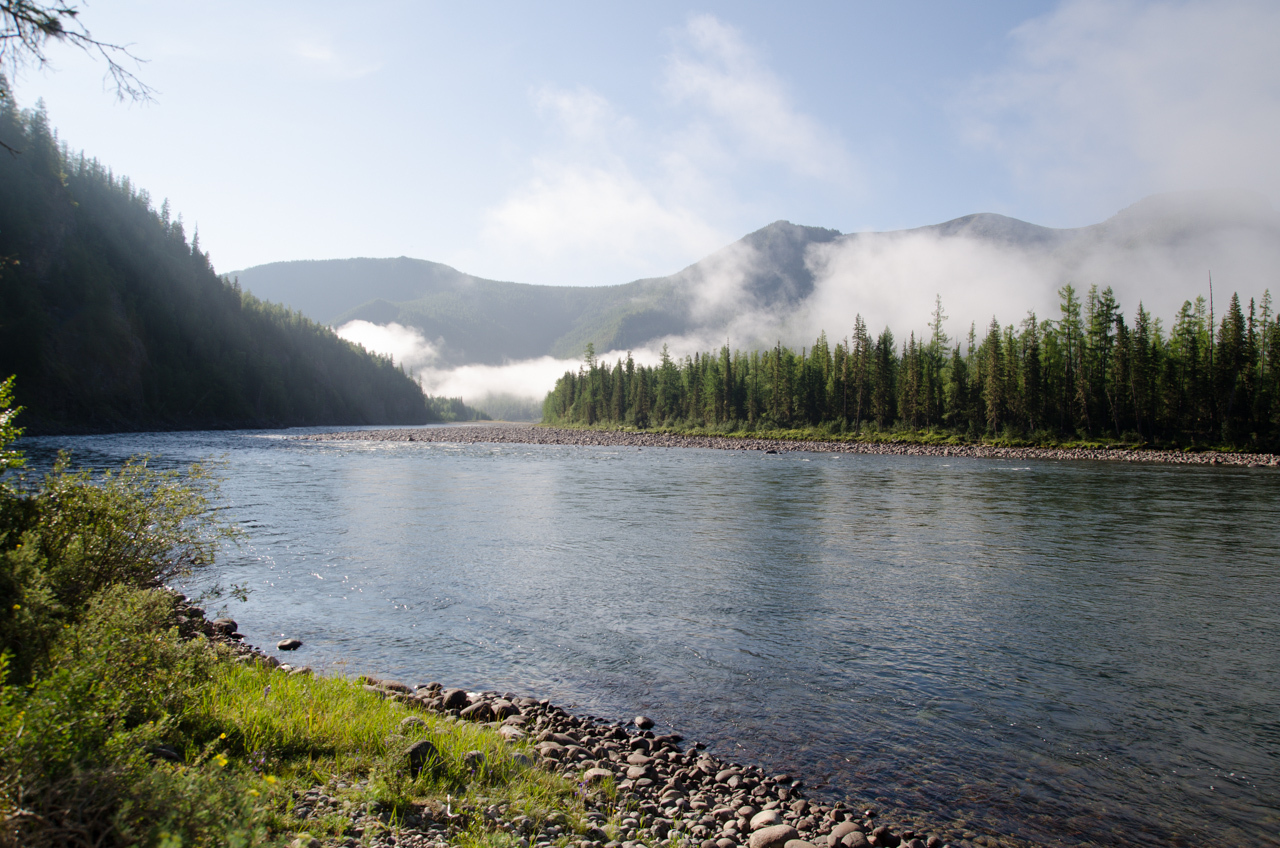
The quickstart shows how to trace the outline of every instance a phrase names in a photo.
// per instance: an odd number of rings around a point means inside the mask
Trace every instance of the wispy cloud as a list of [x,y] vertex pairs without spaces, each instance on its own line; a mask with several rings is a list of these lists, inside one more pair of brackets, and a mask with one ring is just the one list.
[[1061,198],[1090,213],[1118,206],[1144,194],[1175,189],[1224,186],[1247,187],[1280,197],[1280,169],[1275,166],[1275,144],[1280,135],[1280,5],[1252,0],[1138,3],[1071,0],[1050,14],[1027,22],[1012,33],[1013,57],[1005,69],[977,80],[955,106],[967,141],[1003,156],[1022,187]]
[[663,274],[671,271],[671,263],[681,263],[710,249],[726,238],[691,208],[665,201],[625,166],[611,168],[544,161],[537,164],[538,176],[521,187],[490,213],[487,241],[532,262],[558,267],[569,279],[543,279],[538,282],[578,284],[619,283],[627,279],[601,278],[597,263],[603,255],[613,267],[635,268],[634,276]]
[[745,43],[740,32],[711,15],[692,16],[682,34],[680,47],[669,60],[666,75],[666,88],[675,101],[698,109],[695,124],[715,138],[720,148],[731,150],[736,157],[774,162],[802,176],[846,180],[850,173],[850,160],[840,140],[817,121],[796,107],[784,84]]
[[374,74],[384,66],[383,60],[359,56],[353,51],[336,48],[330,38],[302,38],[293,42],[289,54],[306,72],[337,80],[351,80],[358,79]]
[[620,111],[605,95],[584,86],[573,88],[539,87],[531,100],[550,128],[551,146],[529,160],[529,177],[487,212],[481,265],[498,264],[512,270],[507,276],[530,282],[572,284],[621,283],[637,277],[670,274],[738,236],[742,205],[738,185],[745,170],[766,163],[781,168],[792,177],[823,184],[848,179],[852,166],[840,140],[794,104],[785,86],[734,29],[709,15],[693,16],[677,35],[674,51],[667,61],[661,90],[666,112],[677,116],[677,126],[648,125]]

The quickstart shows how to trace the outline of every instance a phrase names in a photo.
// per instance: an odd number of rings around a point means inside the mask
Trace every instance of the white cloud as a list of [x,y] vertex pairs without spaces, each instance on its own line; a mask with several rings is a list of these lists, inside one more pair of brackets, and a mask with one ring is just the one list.
[[[622,166],[616,169],[541,161],[536,178],[521,187],[490,213],[484,240],[493,249],[530,263],[535,272],[521,276],[522,281],[556,284],[610,284],[626,282],[635,277],[664,275],[722,243],[726,237],[688,207],[666,203],[647,185]],[[609,272],[626,274],[622,278],[598,276]]]
[[605,142],[614,131],[625,129],[631,122],[617,114],[608,100],[597,93],[583,86],[571,91],[545,85],[534,93],[534,103],[543,115],[553,118],[557,126],[572,140],[594,144]]
[[606,97],[586,87],[567,89],[544,86],[532,92],[533,103],[551,127],[552,146],[531,160],[529,177],[487,211],[481,250],[468,267],[501,268],[499,276],[547,284],[603,284],[673,273],[729,241],[742,224],[744,206],[738,186],[744,170],[765,163],[780,165],[787,173],[828,185],[848,179],[849,160],[839,140],[793,104],[783,83],[761,62],[736,30],[705,14],[691,18],[679,36],[680,46],[667,63],[663,95],[679,108],[678,127],[646,125],[618,111]]
[[1225,186],[1251,188],[1280,199],[1280,169],[1274,162],[1280,125],[1280,5],[1250,0],[1139,3],[1072,0],[1048,15],[1026,23],[1011,33],[1015,51],[1008,68],[977,81],[957,107],[967,140],[1003,155],[1023,186],[1073,200],[1089,213],[1119,206],[1135,197],[1164,190]]
[[850,166],[842,144],[817,121],[796,108],[781,81],[758,58],[744,42],[739,32],[709,14],[691,17],[684,34],[693,51],[679,52],[668,62],[666,88],[676,100],[702,109],[702,120],[714,119],[725,124],[710,131],[719,143],[707,146],[737,150],[741,156],[775,162],[804,177],[847,179]]

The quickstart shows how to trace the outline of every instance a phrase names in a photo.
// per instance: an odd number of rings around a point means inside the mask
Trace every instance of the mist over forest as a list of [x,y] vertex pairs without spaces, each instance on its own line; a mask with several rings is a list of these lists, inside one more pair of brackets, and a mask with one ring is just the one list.
[[539,402],[561,374],[580,363],[588,342],[608,362],[630,354],[637,364],[657,365],[663,345],[676,357],[719,349],[723,344],[743,351],[811,345],[821,332],[835,341],[850,336],[857,314],[875,334],[887,328],[899,337],[924,336],[937,298],[941,298],[950,337],[965,338],[972,327],[981,335],[993,318],[1002,326],[1021,324],[1032,313],[1041,321],[1060,319],[1060,290],[1069,283],[1079,292],[1110,287],[1122,310],[1132,313],[1139,305],[1168,328],[1184,304],[1209,295],[1211,274],[1220,310],[1233,292],[1257,300],[1280,275],[1280,216],[1262,196],[1236,191],[1198,191],[1149,196],[1099,224],[1073,229],[1052,229],[995,214],[977,213],[939,224],[895,232],[842,234],[834,230],[776,221],[670,276],[596,287],[536,286],[478,278],[441,264],[406,257],[273,263],[232,273],[247,290],[291,304],[315,320],[333,324],[341,336],[388,355],[412,371],[429,391],[476,401],[498,396]]

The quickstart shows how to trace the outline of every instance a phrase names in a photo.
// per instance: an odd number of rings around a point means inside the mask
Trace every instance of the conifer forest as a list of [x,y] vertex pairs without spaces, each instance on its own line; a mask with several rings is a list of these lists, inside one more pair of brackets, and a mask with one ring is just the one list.
[[1096,439],[1187,447],[1228,446],[1274,449],[1280,442],[1280,325],[1269,291],[1245,304],[1233,293],[1225,309],[1216,312],[1206,296],[1182,303],[1170,328],[1141,305],[1127,318],[1110,288],[1080,292],[1068,284],[1060,290],[1059,316],[1043,320],[1030,313],[1019,325],[1003,325],[994,319],[982,334],[973,326],[964,339],[951,339],[944,330],[944,306],[937,300],[927,336],[896,338],[889,327],[874,335],[858,315],[850,335],[833,344],[823,332],[810,348],[739,351],[724,345],[719,350],[676,359],[664,347],[659,365],[639,366],[631,356],[611,363],[598,360],[590,347],[581,368],[563,375],[544,401],[544,422],[583,425],[750,430],[818,428],[831,435],[932,431],[964,438],[1046,441]]

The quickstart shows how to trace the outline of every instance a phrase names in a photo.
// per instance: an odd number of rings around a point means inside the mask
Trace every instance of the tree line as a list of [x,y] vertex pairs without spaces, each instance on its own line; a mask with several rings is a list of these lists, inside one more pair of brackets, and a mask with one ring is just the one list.
[[1033,312],[1017,325],[1001,325],[995,318],[981,336],[972,325],[965,340],[952,340],[944,330],[945,314],[939,297],[925,335],[897,339],[888,327],[874,336],[858,314],[851,335],[832,345],[824,331],[810,348],[742,351],[729,348],[677,358],[664,346],[658,366],[637,365],[630,354],[611,364],[599,361],[590,345],[581,368],[564,373],[543,403],[545,423],[738,430],[819,427],[833,433],[933,430],[973,439],[988,437],[1042,440],[1114,438],[1125,441],[1182,445],[1280,446],[1280,316],[1275,315],[1269,290],[1245,308],[1235,293],[1219,318],[1205,297],[1183,303],[1170,329],[1141,305],[1127,320],[1110,287],[1079,292],[1068,284],[1060,290],[1059,317],[1040,321]]
[[475,416],[454,399],[425,398],[418,384],[389,358],[373,355],[285,306],[262,301],[216,273],[196,231],[189,238],[181,215],[173,215],[166,200],[157,210],[147,192],[58,140],[42,108],[21,111],[0,85],[0,140],[19,153],[0,153],[0,377],[17,374],[15,394],[30,433],[346,424],[413,423]]

